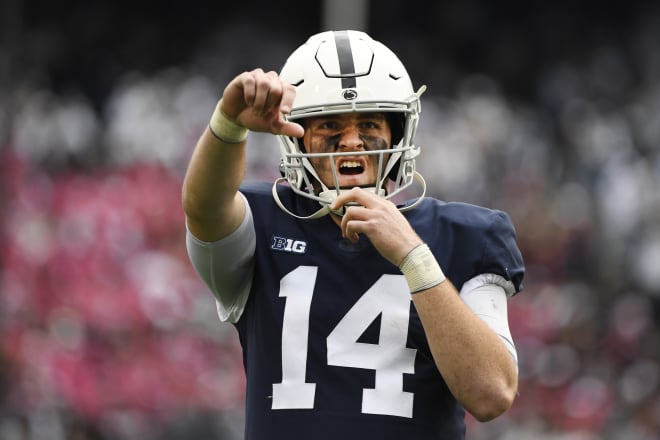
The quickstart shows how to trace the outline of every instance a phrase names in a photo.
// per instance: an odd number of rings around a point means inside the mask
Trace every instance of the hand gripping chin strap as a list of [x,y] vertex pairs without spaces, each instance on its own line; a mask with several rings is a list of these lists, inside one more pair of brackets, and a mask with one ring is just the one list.
[[[306,220],[318,219],[332,212],[342,217],[344,211],[343,207],[340,211],[332,211],[329,206],[332,202],[337,191],[331,190],[325,191],[320,195],[323,201],[318,202],[322,204],[322,206],[319,210],[307,216],[300,216],[295,214],[285,207],[281,201],[277,192],[277,185],[287,180],[286,178],[282,177],[276,179],[271,189],[273,198],[278,207],[288,214],[297,219]],[[422,187],[422,193],[414,202],[408,205],[398,208],[402,212],[410,210],[417,206],[425,197],[427,187],[424,179],[422,175],[415,170],[413,177]]]

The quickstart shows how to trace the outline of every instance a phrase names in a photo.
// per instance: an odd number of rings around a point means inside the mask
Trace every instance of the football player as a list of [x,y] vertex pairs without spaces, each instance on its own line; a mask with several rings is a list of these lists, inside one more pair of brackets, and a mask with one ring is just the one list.
[[[462,203],[447,203],[425,196],[425,183],[415,168],[420,149],[414,142],[423,87],[415,91],[404,65],[391,50],[365,33],[350,30],[323,32],[312,36],[291,54],[279,73],[257,69],[239,74],[229,82],[195,148],[183,184],[183,202],[187,223],[187,247],[192,263],[215,297],[219,319],[235,325],[241,342],[247,382],[245,438],[250,439],[464,439],[466,409],[479,421],[491,420],[509,409],[517,392],[517,357],[507,321],[507,298],[520,291],[524,268],[511,219],[503,212]],[[247,131],[269,132],[280,140],[282,177],[275,182],[245,183]],[[408,202],[394,201],[404,188],[417,189],[421,194]]]

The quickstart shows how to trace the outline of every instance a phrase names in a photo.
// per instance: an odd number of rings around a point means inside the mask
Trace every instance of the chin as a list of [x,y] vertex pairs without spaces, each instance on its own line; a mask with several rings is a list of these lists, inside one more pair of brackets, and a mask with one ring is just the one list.
[[342,176],[339,180],[339,184],[340,188],[348,188],[359,187],[374,186],[374,179],[370,179],[365,176]]

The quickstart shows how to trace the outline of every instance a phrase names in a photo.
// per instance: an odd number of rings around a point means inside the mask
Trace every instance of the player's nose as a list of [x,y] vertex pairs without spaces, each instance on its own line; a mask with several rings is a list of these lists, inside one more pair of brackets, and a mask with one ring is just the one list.
[[364,142],[361,136],[358,127],[350,125],[350,126],[345,127],[341,134],[339,141],[339,148],[343,150],[349,150],[347,151],[355,150],[364,149]]

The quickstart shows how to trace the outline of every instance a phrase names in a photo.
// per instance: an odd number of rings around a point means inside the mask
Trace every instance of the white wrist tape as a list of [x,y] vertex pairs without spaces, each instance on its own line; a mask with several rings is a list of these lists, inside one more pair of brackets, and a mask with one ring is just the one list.
[[446,278],[432,252],[426,244],[421,244],[411,250],[401,263],[399,267],[405,278],[412,294],[416,293],[430,288],[443,282]]
[[210,119],[209,126],[211,133],[222,142],[230,144],[242,143],[247,137],[248,129],[230,120],[220,109],[220,105],[221,101],[219,101]]

